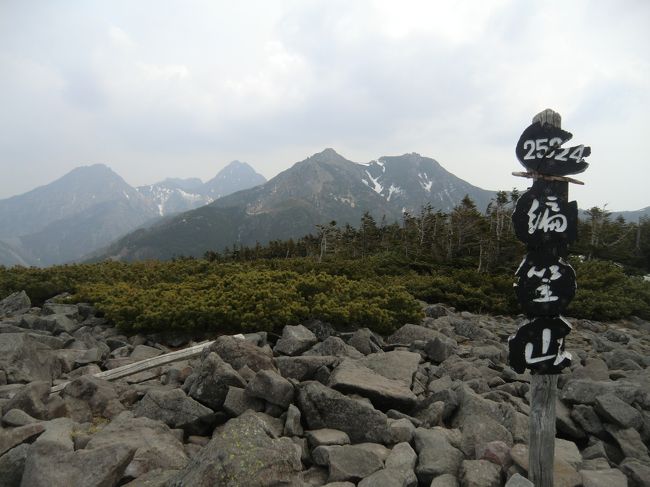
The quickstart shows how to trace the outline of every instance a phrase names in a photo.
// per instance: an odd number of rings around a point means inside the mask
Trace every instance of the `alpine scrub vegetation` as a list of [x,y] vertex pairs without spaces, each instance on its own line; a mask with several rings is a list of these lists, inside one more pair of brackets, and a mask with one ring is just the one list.
[[[253,247],[238,246],[219,252],[207,251],[204,259],[178,257],[170,261],[146,261],[127,263],[110,261],[43,268],[0,267],[0,296],[24,289],[36,305],[62,293],[70,293],[70,301],[92,303],[112,322],[128,332],[177,330],[229,333],[265,330],[274,331],[312,319],[324,320],[342,328],[368,327],[386,336],[407,322],[419,322],[423,310],[418,300],[454,306],[459,311],[512,315],[520,313],[512,287],[522,248],[514,237],[508,215],[519,195],[500,192],[485,216],[479,213],[468,197],[448,215],[426,206],[416,215],[404,214],[403,225],[378,223],[367,213],[358,228],[340,227],[334,222],[317,227],[317,233],[296,240],[274,241]],[[650,320],[650,284],[640,276],[648,272],[650,220],[630,224],[620,219],[610,221],[607,212],[592,209],[582,225],[571,262],[577,272],[578,291],[568,311],[570,317],[611,321],[633,315]],[[611,262],[616,255],[619,263]]]

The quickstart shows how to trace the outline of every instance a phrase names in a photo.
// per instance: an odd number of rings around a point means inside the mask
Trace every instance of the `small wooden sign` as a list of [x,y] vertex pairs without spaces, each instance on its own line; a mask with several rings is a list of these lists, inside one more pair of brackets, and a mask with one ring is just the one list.
[[508,362],[515,372],[523,373],[526,368],[539,374],[558,374],[564,368],[570,364],[571,354],[565,351],[565,344],[564,339],[572,329],[571,325],[562,317],[538,317],[520,326],[515,335],[509,338],[509,353]]
[[520,304],[528,316],[549,316],[560,315],[566,308],[575,295],[576,289],[576,277],[574,269],[561,258],[547,252],[537,251],[527,253],[515,274],[518,279],[515,285],[515,293]]
[[575,201],[567,202],[553,184],[537,184],[543,181],[536,181],[532,188],[524,193],[518,200],[512,217],[515,233],[518,239],[526,244],[531,248],[539,248],[544,245],[549,246],[572,243],[577,239],[578,207]]
[[564,148],[560,146],[572,138],[572,134],[550,124],[543,124],[536,122],[526,128],[522,134],[516,146],[516,155],[521,164],[529,170],[546,175],[563,176],[580,173],[586,170],[589,164],[583,158],[589,156],[592,148],[582,145]]

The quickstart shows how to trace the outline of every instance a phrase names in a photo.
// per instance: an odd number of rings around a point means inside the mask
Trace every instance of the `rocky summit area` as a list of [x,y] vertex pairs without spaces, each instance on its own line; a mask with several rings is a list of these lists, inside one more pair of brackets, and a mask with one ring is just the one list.
[[[94,375],[196,345],[188,336],[168,334],[126,336],[103,319],[91,305],[48,302],[36,309],[25,293],[16,293],[0,301],[0,487],[218,486],[463,487],[529,487],[527,454],[530,374],[517,374],[506,364],[507,340],[524,318],[469,314],[438,304],[423,304],[426,317],[420,323],[406,324],[385,338],[365,328],[343,333],[318,320],[284,328],[280,337],[262,332],[244,335],[204,337],[213,340],[198,356],[158,366],[110,381]],[[575,361],[558,379],[554,487],[650,487],[650,324],[638,318],[610,323],[575,320],[566,344]]]

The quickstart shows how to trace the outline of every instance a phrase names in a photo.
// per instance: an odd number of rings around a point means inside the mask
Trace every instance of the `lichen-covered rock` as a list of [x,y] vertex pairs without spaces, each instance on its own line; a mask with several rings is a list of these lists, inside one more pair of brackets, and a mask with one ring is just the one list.
[[193,459],[169,483],[169,487],[210,487],[218,485],[225,487],[257,487],[283,485],[297,487],[301,485],[300,474],[302,467],[300,459],[300,449],[288,438],[273,439],[268,432],[268,428],[260,418],[250,414],[245,414],[237,418],[231,419]]

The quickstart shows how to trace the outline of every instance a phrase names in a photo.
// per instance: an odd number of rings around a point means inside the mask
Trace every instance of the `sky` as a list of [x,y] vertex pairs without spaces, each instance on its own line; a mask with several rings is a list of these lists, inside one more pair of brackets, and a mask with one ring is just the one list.
[[590,168],[578,177],[586,186],[571,185],[570,194],[582,208],[607,205],[609,210],[634,210],[649,206],[650,78],[650,2],[645,0],[587,1],[456,0],[452,1],[289,0],[233,1],[203,0],[0,0],[0,199],[52,182],[77,166],[104,162],[133,186],[149,184],[171,177],[199,177],[206,181],[233,159],[244,160],[268,178],[328,146],[354,162],[367,162],[382,156],[416,152],[435,159],[455,175],[485,189],[525,189],[529,182],[510,173],[523,170],[514,155],[515,142],[537,112],[549,107],[562,114],[563,128],[574,134],[571,144],[591,145]]

